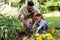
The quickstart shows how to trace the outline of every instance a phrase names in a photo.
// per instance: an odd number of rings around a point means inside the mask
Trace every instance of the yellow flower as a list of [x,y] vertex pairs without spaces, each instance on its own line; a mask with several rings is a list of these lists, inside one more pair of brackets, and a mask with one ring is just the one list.
[[42,40],[42,36],[44,35],[40,34],[37,38],[36,36],[36,40]]
[[52,39],[52,36],[49,32],[48,34],[47,32],[46,37],[50,37],[48,38]]
[[37,38],[36,36],[36,40],[42,40],[42,38],[46,38],[47,36],[47,39],[51,40],[52,39],[52,35],[49,33],[45,33],[47,34],[40,34]]

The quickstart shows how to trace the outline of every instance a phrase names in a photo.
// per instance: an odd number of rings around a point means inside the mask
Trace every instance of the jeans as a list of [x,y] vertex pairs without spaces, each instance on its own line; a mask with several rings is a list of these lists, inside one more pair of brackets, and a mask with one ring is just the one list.
[[[45,30],[43,31],[47,31],[48,27],[47,23],[46,25],[45,23]],[[40,30],[44,30],[42,28],[38,30],[40,31],[36,32],[39,33],[42,31]]]

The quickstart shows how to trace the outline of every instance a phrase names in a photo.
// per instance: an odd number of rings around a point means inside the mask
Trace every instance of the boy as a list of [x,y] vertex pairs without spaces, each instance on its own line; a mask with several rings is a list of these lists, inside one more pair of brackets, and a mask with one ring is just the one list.
[[42,19],[41,18],[41,14],[36,14],[35,18],[36,18],[35,22],[32,27],[33,31],[36,25],[37,27],[37,28],[35,36],[39,36],[39,35],[42,29],[42,33],[44,33],[45,34],[48,28],[48,25],[46,21]]

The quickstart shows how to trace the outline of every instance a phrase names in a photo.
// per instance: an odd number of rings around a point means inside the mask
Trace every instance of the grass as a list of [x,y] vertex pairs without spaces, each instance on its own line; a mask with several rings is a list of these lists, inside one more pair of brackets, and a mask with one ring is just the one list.
[[[54,16],[52,15],[52,16],[49,16],[50,14],[48,16],[46,14],[44,16],[49,25],[49,30],[48,31],[50,31],[52,28],[55,28],[56,26],[60,26],[60,16]],[[57,30],[55,29],[55,31],[53,35],[53,37],[55,40],[60,40],[60,30]],[[57,14],[56,14],[57,15]],[[49,16],[49,17],[48,16]]]
[[45,18],[49,25],[49,28],[55,28],[55,26],[59,26],[60,24],[59,20],[60,22],[60,17],[47,17]]
[[[48,17],[44,18],[46,19],[49,25],[49,30],[52,30],[50,29],[57,27],[55,26],[60,26],[60,17]],[[55,33],[53,35],[54,38],[59,39],[60,37],[60,30],[56,30],[55,28]]]

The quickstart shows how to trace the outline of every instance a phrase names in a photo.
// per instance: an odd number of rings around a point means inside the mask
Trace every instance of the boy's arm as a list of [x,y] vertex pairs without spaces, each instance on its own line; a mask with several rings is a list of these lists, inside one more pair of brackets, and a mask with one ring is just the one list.
[[33,30],[36,25],[36,20],[32,27]]
[[37,32],[41,29],[44,24],[45,23],[41,23],[39,27],[38,27],[36,32]]

